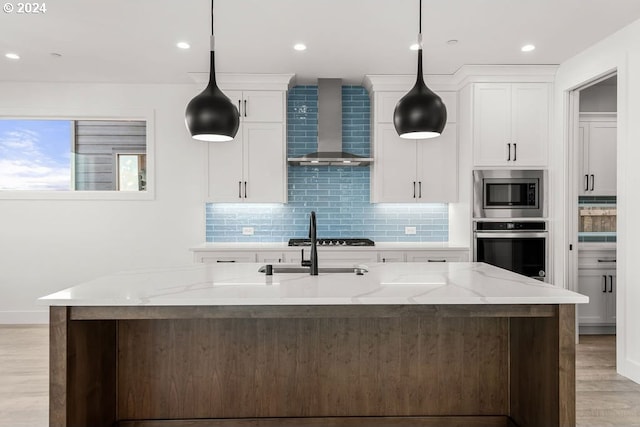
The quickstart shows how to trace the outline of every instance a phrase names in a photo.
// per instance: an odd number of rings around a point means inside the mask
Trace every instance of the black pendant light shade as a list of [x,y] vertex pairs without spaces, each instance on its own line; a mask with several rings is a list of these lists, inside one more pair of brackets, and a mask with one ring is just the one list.
[[419,40],[417,80],[414,86],[405,96],[400,99],[395,108],[394,113],[394,125],[397,132],[401,138],[412,139],[423,139],[436,137],[440,135],[445,127],[447,116],[446,107],[439,96],[429,89],[426,85],[423,78],[422,61],[422,48],[421,17],[420,19],[420,31]]
[[211,63],[210,80],[208,86],[198,95],[191,100],[187,106],[185,118],[186,124],[193,138],[201,141],[218,142],[231,141],[237,133],[239,126],[239,111],[231,101],[218,87],[215,81],[214,66],[214,52],[211,50]]
[[238,131],[240,118],[238,110],[228,97],[218,88],[215,78],[214,44],[213,27],[213,0],[211,4],[212,14],[212,29],[210,59],[210,76],[208,86],[199,94],[191,100],[187,106],[185,116],[185,123],[193,138],[197,140],[212,142],[221,142],[233,140]]

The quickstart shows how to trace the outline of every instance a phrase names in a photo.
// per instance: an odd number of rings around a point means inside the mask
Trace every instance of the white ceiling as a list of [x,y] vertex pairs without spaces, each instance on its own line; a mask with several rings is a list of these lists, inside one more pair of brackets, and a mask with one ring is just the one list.
[[[59,0],[47,2],[46,14],[32,15],[1,12],[0,20],[0,81],[142,82],[157,83],[191,83],[189,72],[208,72],[210,21],[210,0]],[[350,83],[359,84],[364,74],[411,74],[415,72],[417,54],[407,48],[417,37],[418,0],[215,0],[216,68],[219,73],[296,73],[298,83],[313,83],[319,77],[339,77]],[[430,74],[451,74],[464,64],[558,64],[640,17],[640,0],[423,0],[423,30],[425,45],[425,73]],[[309,50],[298,53],[291,48],[295,42],[306,42]],[[538,49],[525,55],[519,48],[526,43],[534,43]],[[191,50],[179,50],[174,44],[182,39],[192,44]],[[17,52],[21,60],[10,60],[3,57],[6,52]],[[460,41],[455,45],[446,44],[451,38]]]

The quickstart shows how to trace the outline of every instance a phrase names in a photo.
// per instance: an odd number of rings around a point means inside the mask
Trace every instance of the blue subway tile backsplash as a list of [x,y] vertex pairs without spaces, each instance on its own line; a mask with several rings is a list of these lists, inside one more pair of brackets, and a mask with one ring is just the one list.
[[[318,237],[367,237],[375,241],[440,242],[448,240],[448,204],[370,204],[370,167],[342,167],[328,166],[312,167],[288,166],[288,204],[230,204],[222,203],[206,205],[206,242],[279,242],[294,238],[305,238],[308,231],[309,211],[317,211]],[[287,118],[288,157],[304,155],[317,149],[317,86],[296,86],[289,92]],[[343,115],[343,146],[345,151],[364,156],[370,156],[370,102],[367,90],[360,86],[342,86]],[[242,227],[254,227],[254,236],[242,236]],[[416,235],[404,235],[405,226],[416,227]]]

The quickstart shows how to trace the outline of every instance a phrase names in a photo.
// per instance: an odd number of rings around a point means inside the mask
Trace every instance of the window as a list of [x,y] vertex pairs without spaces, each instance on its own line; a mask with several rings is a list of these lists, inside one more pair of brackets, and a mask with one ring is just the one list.
[[147,191],[147,122],[143,120],[87,120],[23,119],[0,119],[0,195],[23,193],[51,193],[136,192],[143,193]]

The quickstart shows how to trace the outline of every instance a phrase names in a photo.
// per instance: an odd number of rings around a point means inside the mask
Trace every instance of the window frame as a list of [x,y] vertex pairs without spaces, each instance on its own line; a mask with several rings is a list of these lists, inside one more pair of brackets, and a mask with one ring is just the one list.
[[[24,108],[0,108],[0,119],[27,120],[138,120],[146,122],[146,168],[147,189],[143,191],[78,191],[74,189],[67,191],[8,190],[0,190],[0,200],[103,200],[136,201],[155,200],[155,110],[149,109],[124,109],[112,114],[106,114],[102,112],[92,112],[87,108],[81,112],[72,110],[58,111],[30,109]],[[75,173],[73,160],[72,162],[72,173]],[[75,184],[72,179],[72,189]]]

